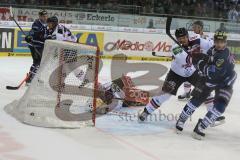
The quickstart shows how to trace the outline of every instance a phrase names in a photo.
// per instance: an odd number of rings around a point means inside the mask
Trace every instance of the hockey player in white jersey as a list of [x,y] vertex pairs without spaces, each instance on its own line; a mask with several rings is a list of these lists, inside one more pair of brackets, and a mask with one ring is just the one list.
[[[204,25],[203,22],[198,20],[199,21],[195,21],[192,26],[192,31],[193,29],[194,34],[196,34],[200,35],[201,38],[208,40],[211,45],[213,45],[213,39],[209,37],[210,36],[204,34],[203,29]],[[178,96],[178,99],[181,100],[186,100],[190,99],[191,91],[191,84],[188,82],[184,82],[184,93]]]
[[[194,37],[189,36],[188,31],[184,28],[180,28],[176,30],[175,35],[178,41],[188,52],[187,54],[180,46],[176,45],[173,47],[172,52],[174,58],[173,59],[170,70],[168,73],[162,88],[162,93],[158,96],[154,96],[150,102],[146,106],[143,111],[139,116],[139,120],[141,121],[145,121],[148,115],[152,113],[157,109],[166,101],[172,96],[170,95],[176,95],[178,89],[182,84],[183,83],[187,81],[194,85],[203,78],[199,76],[198,73],[192,63],[192,56],[194,56],[194,54],[203,53],[207,54],[205,53],[213,46],[207,40],[203,39],[196,35],[192,36]],[[208,107],[212,107],[213,103],[210,103]]]
[[63,41],[77,42],[77,37],[72,34],[70,30],[63,25],[61,24],[59,24],[58,19],[56,16],[53,16],[47,19],[48,30],[47,31],[47,39],[51,39]]

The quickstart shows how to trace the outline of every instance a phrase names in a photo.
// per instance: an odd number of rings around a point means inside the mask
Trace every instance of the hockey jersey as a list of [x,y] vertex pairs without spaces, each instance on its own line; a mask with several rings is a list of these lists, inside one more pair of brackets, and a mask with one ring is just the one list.
[[77,38],[76,36],[72,34],[70,30],[64,26],[60,24],[58,24],[55,29],[56,30],[52,30],[48,29],[47,34],[48,34],[47,39],[56,39],[54,40],[64,41],[77,42]]
[[47,25],[41,22],[40,19],[36,19],[32,25],[32,27],[30,31],[29,30],[29,35],[33,37],[32,44],[36,47],[42,47],[42,48],[44,47],[44,43],[47,35]]
[[191,54],[197,54],[202,53],[206,54],[208,50],[212,47],[212,43],[209,41],[202,38],[200,38],[200,35],[194,34],[190,36],[189,37],[189,43],[188,47],[185,47],[185,50],[189,52],[187,54],[181,47],[176,44],[172,47],[172,52],[173,60],[171,64],[171,70],[175,72],[177,74],[183,77],[188,77],[192,75],[195,71],[196,70],[191,61]]
[[213,46],[207,53],[209,57],[208,63],[203,69],[203,71],[206,75],[207,81],[207,85],[210,86],[214,87],[217,86],[223,87],[224,86],[229,86],[233,85],[234,81],[236,80],[237,76],[236,72],[234,70],[234,58],[230,52],[228,48],[226,48],[223,50],[216,50]]
[[209,41],[209,42],[213,47],[214,43],[213,38],[209,37],[211,36],[205,35],[201,35],[201,39],[202,38],[206,40]]

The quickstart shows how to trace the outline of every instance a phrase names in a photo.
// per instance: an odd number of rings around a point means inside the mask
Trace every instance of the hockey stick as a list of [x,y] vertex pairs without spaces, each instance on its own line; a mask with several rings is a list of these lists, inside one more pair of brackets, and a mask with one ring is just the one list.
[[6,86],[6,89],[11,90],[17,90],[22,86],[24,82],[27,82],[25,81],[29,78],[29,74],[27,74],[27,76],[23,79],[25,80],[22,80],[20,84],[17,86]]
[[15,23],[24,35],[26,36],[26,34],[21,27],[17,22],[14,17],[12,7],[11,5],[9,9],[10,9],[10,16],[11,18]]
[[[13,20],[20,30],[24,35],[26,37],[27,36],[25,32],[24,32],[22,28],[15,19],[13,14],[13,10],[11,5],[9,8],[10,12],[10,16],[12,20]],[[40,56],[41,58],[41,55],[34,45],[30,43],[27,43],[32,46],[37,53],[39,57]]]
[[168,16],[170,17],[167,17],[166,26],[166,34],[180,47],[187,53],[189,52],[174,38],[171,34],[170,29],[171,29],[172,17]]
[[171,56],[164,56],[156,55],[156,52],[152,52],[152,56],[165,58],[171,58]]

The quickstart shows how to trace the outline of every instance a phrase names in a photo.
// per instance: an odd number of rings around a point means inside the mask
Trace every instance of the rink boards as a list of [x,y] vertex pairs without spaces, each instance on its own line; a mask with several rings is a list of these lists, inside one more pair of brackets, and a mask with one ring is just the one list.
[[[133,30],[129,30],[107,31],[100,31],[80,30],[76,29],[71,31],[77,36],[79,43],[82,43],[95,46],[99,46],[101,58],[106,59],[112,59],[115,55],[122,54],[128,57],[128,60],[155,61],[167,61],[171,59],[171,49],[174,42],[165,34],[164,30],[155,29],[147,30]],[[11,56],[23,57],[30,56],[30,52],[27,44],[24,39],[24,34],[17,28],[14,27],[10,28],[0,28],[0,57],[13,57]],[[235,55],[237,61],[239,64],[240,56],[240,47],[239,45],[240,39],[237,35],[233,34],[229,34],[228,46]],[[23,29],[28,35],[30,28],[26,27]],[[159,57],[152,56],[152,52],[155,52]],[[212,37],[213,33],[205,33]]]

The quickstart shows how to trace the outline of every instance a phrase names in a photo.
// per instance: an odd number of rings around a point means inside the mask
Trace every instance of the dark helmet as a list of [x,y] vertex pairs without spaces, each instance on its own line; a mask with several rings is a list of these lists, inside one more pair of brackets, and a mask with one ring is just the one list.
[[186,28],[178,28],[177,30],[176,28],[175,34],[176,38],[178,38],[184,36],[188,36],[188,32]]
[[195,21],[193,24],[193,25],[197,25],[201,27],[202,29],[204,25],[202,21],[198,20],[199,21]]
[[47,23],[51,23],[58,24],[58,18],[55,16],[51,16],[53,17],[50,17],[47,19]]
[[47,15],[48,14],[46,10],[43,9],[39,11],[39,16]]
[[222,31],[219,31],[215,32],[214,36],[214,40],[222,40],[226,41],[227,40],[227,36],[226,32]]

